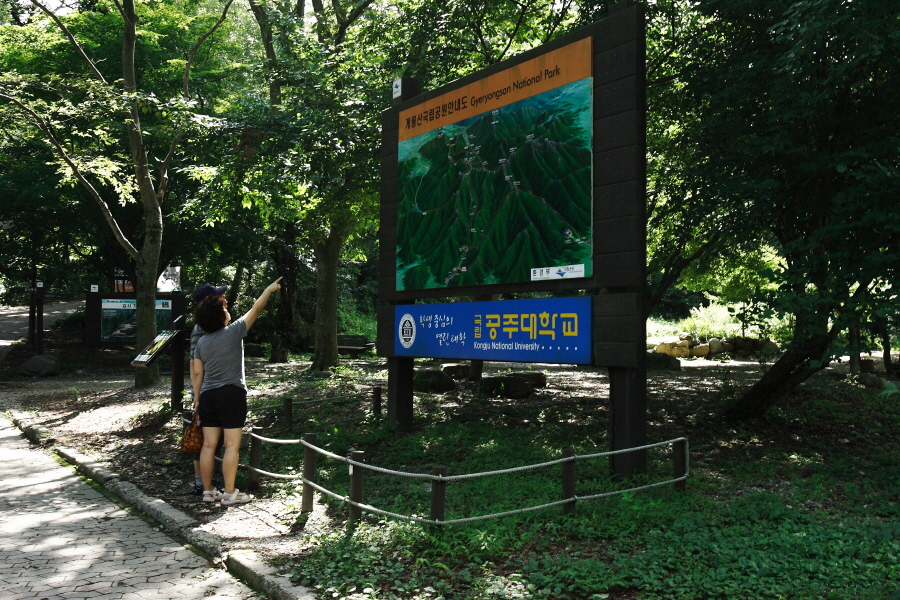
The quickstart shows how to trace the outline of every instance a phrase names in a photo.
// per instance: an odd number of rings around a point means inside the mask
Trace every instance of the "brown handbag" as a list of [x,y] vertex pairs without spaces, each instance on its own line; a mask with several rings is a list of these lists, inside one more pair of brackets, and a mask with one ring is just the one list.
[[194,412],[192,420],[190,424],[185,430],[181,442],[181,449],[183,453],[195,454],[200,452],[203,444],[203,432],[200,424],[198,412]]

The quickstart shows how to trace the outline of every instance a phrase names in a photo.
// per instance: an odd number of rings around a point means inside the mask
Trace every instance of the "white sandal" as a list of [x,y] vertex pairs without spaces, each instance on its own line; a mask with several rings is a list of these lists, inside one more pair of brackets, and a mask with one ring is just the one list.
[[221,494],[221,505],[225,506],[229,505],[247,503],[253,500],[253,496],[242,492],[241,493],[236,487],[235,490],[232,494],[224,493]]
[[216,489],[211,490],[204,490],[202,493],[202,501],[205,502],[210,502],[210,503],[219,501],[223,497],[223,493]]

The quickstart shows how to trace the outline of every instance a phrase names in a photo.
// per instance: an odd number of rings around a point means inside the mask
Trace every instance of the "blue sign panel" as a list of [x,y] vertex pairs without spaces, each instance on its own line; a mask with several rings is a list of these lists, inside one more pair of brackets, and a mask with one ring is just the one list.
[[501,361],[585,364],[591,364],[591,297],[568,297],[551,299],[406,305],[395,306],[395,355],[404,356]]

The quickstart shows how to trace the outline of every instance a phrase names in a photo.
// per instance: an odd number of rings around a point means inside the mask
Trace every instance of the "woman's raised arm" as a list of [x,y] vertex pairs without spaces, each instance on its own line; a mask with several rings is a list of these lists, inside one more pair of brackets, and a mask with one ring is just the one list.
[[276,281],[269,285],[262,293],[251,308],[246,314],[244,318],[248,331],[255,322],[260,313],[265,307],[271,294],[276,291],[280,291],[281,287],[280,282],[283,277],[279,277]]

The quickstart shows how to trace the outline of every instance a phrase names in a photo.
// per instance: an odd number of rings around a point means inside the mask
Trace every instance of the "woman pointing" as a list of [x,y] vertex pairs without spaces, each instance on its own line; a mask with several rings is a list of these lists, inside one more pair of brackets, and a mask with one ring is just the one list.
[[[243,340],[266,305],[272,293],[281,289],[280,278],[265,289],[248,312],[236,321],[232,321],[224,295],[204,298],[195,310],[195,321],[206,333],[197,343],[192,369],[192,380],[194,384],[194,410],[198,410],[204,437],[200,458],[200,467],[203,489],[202,501],[207,502],[221,501],[222,506],[252,501],[252,496],[236,489],[235,480],[239,459],[239,450],[242,430],[247,417],[247,392],[244,367]],[[225,450],[222,465],[225,494],[220,494],[212,485],[215,449],[223,433]]]

